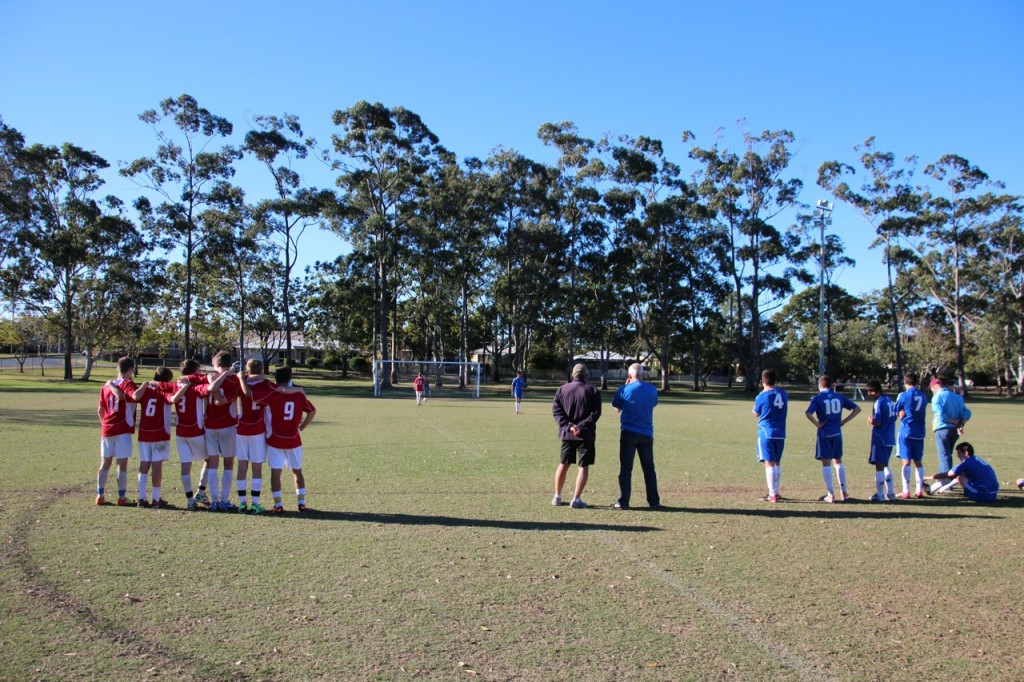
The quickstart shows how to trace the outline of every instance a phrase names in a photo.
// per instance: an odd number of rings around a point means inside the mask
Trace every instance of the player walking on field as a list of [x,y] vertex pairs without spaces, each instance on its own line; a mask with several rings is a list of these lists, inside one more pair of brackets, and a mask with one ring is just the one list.
[[96,493],[96,505],[105,505],[105,489],[110,467],[114,460],[117,460],[118,506],[127,506],[129,503],[126,497],[127,490],[128,462],[132,455],[132,436],[135,431],[135,404],[131,402],[129,396],[137,389],[132,379],[134,375],[134,361],[126,356],[118,359],[118,378],[107,382],[101,389],[97,413],[101,426],[100,463],[97,473]]
[[[162,475],[163,463],[170,460],[171,406],[187,392],[188,386],[183,384],[179,385],[171,383],[173,376],[172,369],[162,366],[155,371],[153,382],[145,382],[139,386],[132,396],[133,400],[141,405],[141,413],[138,429],[138,445],[140,456],[140,464],[138,478],[138,507],[144,508],[152,506],[156,508],[163,508],[169,505],[162,497]],[[152,504],[147,499],[147,485],[150,472],[152,473]]]
[[786,434],[786,423],[788,412],[788,394],[782,389],[776,387],[776,372],[772,369],[767,369],[762,372],[763,391],[756,397],[753,413],[758,419],[758,434],[757,453],[758,461],[764,463],[768,494],[759,499],[775,503],[781,499],[780,489],[781,479],[781,460],[784,450]]
[[[822,462],[822,473],[827,492],[818,500],[830,503],[851,499],[847,492],[845,467],[842,462],[843,450],[842,427],[861,413],[861,408],[848,398],[832,390],[833,380],[829,375],[821,375],[818,381],[819,393],[813,397],[805,414],[807,418],[817,429],[815,458]],[[838,499],[834,489],[831,469],[833,462],[840,487]],[[850,414],[843,419],[843,409],[850,409]]]
[[867,396],[874,401],[871,416],[867,418],[867,423],[871,428],[869,463],[875,465],[875,492],[869,499],[877,502],[897,499],[894,492],[892,475],[889,463],[895,442],[896,407],[890,398],[885,394],[879,381],[871,380],[866,383]]
[[895,409],[899,420],[898,455],[902,462],[902,491],[897,497],[901,499],[910,499],[910,479],[912,464],[915,472],[915,498],[922,498],[924,494],[924,478],[923,457],[925,434],[925,415],[928,399],[918,387],[918,377],[916,373],[910,372],[904,376],[904,391],[896,398]]
[[426,384],[422,371],[419,371],[413,381],[413,385],[417,407],[427,400],[425,396]]
[[511,385],[511,392],[515,405],[515,413],[520,414],[521,401],[523,397],[526,385],[526,381],[521,371],[517,371]]

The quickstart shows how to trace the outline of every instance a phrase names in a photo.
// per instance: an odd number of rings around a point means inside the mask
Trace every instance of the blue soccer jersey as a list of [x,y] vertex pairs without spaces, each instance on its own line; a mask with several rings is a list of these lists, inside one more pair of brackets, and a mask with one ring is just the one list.
[[872,427],[872,447],[876,444],[891,447],[895,445],[895,424],[897,411],[895,405],[889,397],[883,394],[875,402],[873,408],[872,419],[875,423]]
[[898,396],[895,405],[897,416],[902,410],[904,414],[900,421],[900,432],[903,437],[914,439],[924,439],[926,430],[926,411],[929,401],[922,391],[915,387],[910,387]]
[[775,387],[763,390],[755,400],[754,412],[758,417],[758,427],[759,437],[774,439],[784,439],[786,435],[786,424],[788,408],[788,394],[783,390]]
[[512,386],[511,386],[513,395],[520,398],[523,396],[526,383],[525,378],[521,377],[516,377],[512,382]]
[[822,436],[829,437],[841,434],[841,424],[843,417],[843,409],[855,410],[858,406],[851,399],[829,389],[820,392],[811,399],[807,414],[814,414],[819,422],[824,425],[818,430]]

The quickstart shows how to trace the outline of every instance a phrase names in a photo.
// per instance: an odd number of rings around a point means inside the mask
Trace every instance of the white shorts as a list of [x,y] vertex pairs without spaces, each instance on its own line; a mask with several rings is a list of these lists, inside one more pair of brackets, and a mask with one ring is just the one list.
[[208,456],[218,456],[228,458],[232,458],[236,456],[236,427],[233,426],[222,429],[206,429],[205,434],[207,452]]
[[283,469],[287,462],[288,468],[293,470],[302,468],[302,447],[287,449],[279,449],[268,445],[267,448],[269,461],[271,469]]
[[190,437],[176,437],[176,443],[180,461],[182,464],[205,460],[207,456],[206,442],[204,436]]
[[259,434],[255,435],[237,435],[236,442],[236,456],[239,461],[246,461],[256,464],[264,464],[267,460],[267,451],[266,438],[265,434]]
[[139,442],[140,462],[161,462],[170,460],[170,440],[151,442]]
[[133,455],[132,442],[132,434],[123,434],[117,436],[101,437],[101,441],[100,454],[102,458],[130,459]]

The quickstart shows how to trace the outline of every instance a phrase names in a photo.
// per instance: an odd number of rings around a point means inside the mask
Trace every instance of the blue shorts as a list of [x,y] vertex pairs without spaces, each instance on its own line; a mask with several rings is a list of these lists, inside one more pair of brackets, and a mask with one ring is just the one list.
[[898,440],[898,457],[902,460],[906,461],[913,460],[914,462],[921,463],[923,459],[924,442],[924,438],[911,438],[900,432]]
[[875,465],[888,466],[892,454],[893,446],[889,446],[873,443],[872,442],[869,458],[869,463]]
[[828,459],[841,460],[843,456],[843,442],[841,433],[834,436],[825,436],[819,428],[817,436],[817,445],[815,458],[818,460]]
[[990,503],[996,500],[997,494],[976,486],[972,482],[968,480],[964,486],[964,496],[975,502],[982,503]]
[[757,461],[764,462],[780,463],[783,453],[785,442],[785,438],[771,438],[759,437],[757,445]]

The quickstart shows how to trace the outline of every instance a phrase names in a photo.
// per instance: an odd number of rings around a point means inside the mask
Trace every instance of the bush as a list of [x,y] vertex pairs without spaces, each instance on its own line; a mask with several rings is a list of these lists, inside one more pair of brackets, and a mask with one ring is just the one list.
[[325,354],[323,361],[323,366],[328,369],[333,371],[339,369],[342,365],[342,360],[339,355],[332,353]]
[[322,364],[320,359],[315,357],[308,357],[305,362],[305,366],[309,369],[316,369],[321,368]]
[[370,374],[372,370],[370,362],[366,358],[360,357],[355,357],[350,363],[351,370],[360,373]]

